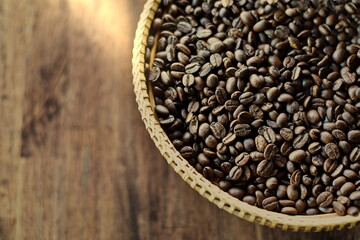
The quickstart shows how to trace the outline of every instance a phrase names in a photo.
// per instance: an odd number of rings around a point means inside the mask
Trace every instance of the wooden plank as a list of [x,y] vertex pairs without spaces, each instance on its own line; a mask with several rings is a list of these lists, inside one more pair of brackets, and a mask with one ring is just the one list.
[[26,69],[26,62],[24,57],[26,53],[26,44],[25,46],[26,33],[24,26],[26,19],[24,15],[25,7],[23,2],[6,0],[0,2],[0,95],[0,115],[1,119],[0,130],[0,202],[1,209],[0,214],[0,239],[14,239],[17,237],[16,233],[20,226],[18,220],[22,209],[18,206],[21,201],[21,191],[22,180],[20,174],[23,165],[20,156],[21,137],[22,115],[22,107]]

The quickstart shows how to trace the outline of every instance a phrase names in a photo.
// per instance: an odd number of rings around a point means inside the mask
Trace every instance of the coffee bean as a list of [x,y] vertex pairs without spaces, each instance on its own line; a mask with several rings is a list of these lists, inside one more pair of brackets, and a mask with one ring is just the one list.
[[333,196],[330,192],[326,191],[318,195],[318,196],[316,200],[317,204],[321,207],[325,208],[329,206],[333,201]]
[[359,208],[355,206],[350,206],[347,210],[347,214],[354,216],[357,216],[359,213]]
[[341,186],[340,191],[343,196],[349,196],[353,191],[354,193],[354,191],[356,187],[352,182],[347,182],[345,183]]
[[237,136],[243,137],[249,135],[251,133],[251,129],[250,125],[246,124],[237,124],[234,128],[234,132],[236,135]]
[[247,26],[251,27],[255,24],[256,20],[253,15],[249,12],[246,11],[242,11],[240,15],[240,18],[243,23]]
[[256,32],[261,32],[267,29],[269,25],[268,21],[264,20],[260,20],[260,21],[256,23],[253,27],[253,30]]
[[269,177],[274,168],[274,165],[272,161],[268,160],[262,160],[257,167],[256,172],[259,176],[265,177]]
[[216,138],[220,139],[224,138],[226,134],[226,130],[224,126],[219,122],[215,122],[210,124],[210,128],[213,134]]
[[278,204],[278,199],[275,197],[267,197],[269,198],[265,198],[262,202],[262,206],[267,210],[275,210],[278,206],[279,202]]
[[346,84],[350,85],[354,83],[355,83],[356,79],[355,75],[354,74],[347,71],[346,71],[341,74],[341,75],[344,80]]
[[306,156],[306,152],[304,150],[298,149],[300,150],[296,150],[290,153],[289,158],[290,161],[295,162],[301,162]]
[[345,196],[338,196],[337,199],[338,202],[342,204],[346,207],[350,206],[350,202],[351,202],[349,198]]
[[292,207],[284,207],[281,209],[281,213],[290,215],[294,215],[298,214],[298,212],[296,208]]
[[289,199],[294,201],[298,200],[299,196],[299,192],[297,188],[290,185],[287,188],[287,195]]
[[245,104],[247,104],[251,103],[254,99],[255,98],[253,93],[251,92],[247,92],[242,94],[241,94],[239,98],[240,103]]
[[296,149],[300,149],[304,147],[308,142],[310,138],[309,134],[307,133],[299,135],[293,140],[293,147]]
[[278,185],[278,181],[277,178],[273,177],[271,177],[267,179],[266,182],[266,187],[271,190],[275,189]]
[[201,66],[198,62],[195,62],[191,63],[185,66],[185,72],[189,74],[193,74],[198,72],[201,68]]
[[291,102],[293,100],[293,96],[291,96],[291,95],[287,93],[283,93],[282,95],[281,93],[277,99],[279,102]]
[[255,138],[255,144],[258,151],[263,152],[264,152],[267,145],[266,139],[263,136],[259,135]]
[[267,159],[272,159],[276,155],[278,151],[278,147],[274,144],[268,144],[264,150],[264,157]]
[[332,205],[336,213],[341,216],[344,216],[346,212],[346,209],[344,205],[336,201],[332,202]]
[[360,191],[355,191],[351,193],[349,197],[350,199],[351,200],[360,200]]
[[155,110],[158,115],[158,116],[163,117],[167,117],[169,115],[169,111],[165,106],[161,105],[156,105],[155,108]]
[[192,27],[190,23],[183,21],[179,22],[177,25],[177,29],[181,32],[186,34],[191,32],[192,31]]
[[235,163],[240,167],[241,167],[247,164],[251,159],[250,155],[247,153],[244,152],[242,153],[238,156],[235,159]]
[[160,78],[161,72],[160,68],[158,67],[154,67],[150,72],[148,78],[150,82],[155,82]]
[[215,53],[211,55],[210,58],[210,62],[213,67],[220,67],[222,64],[222,58],[220,54],[219,53]]
[[220,104],[224,104],[228,98],[227,93],[225,89],[221,87],[218,87],[215,92],[215,95],[217,100]]
[[275,143],[276,139],[275,133],[273,129],[269,127],[263,127],[259,129],[260,136],[261,135],[263,135],[267,142],[270,143]]
[[[240,199],[242,199],[245,195],[246,194],[245,191],[239,188],[235,187],[231,188],[228,191],[229,194],[234,197]],[[220,186],[220,183],[219,184]]]
[[291,141],[293,139],[294,135],[294,134],[291,129],[287,128],[283,128],[280,130],[280,134],[285,141]]
[[210,43],[209,49],[211,53],[218,53],[222,52],[225,48],[226,47],[224,43],[222,41],[218,40],[216,41],[214,41],[211,45]]
[[253,196],[248,195],[246,196],[241,200],[244,202],[250,205],[255,205],[256,201],[256,198]]
[[294,186],[292,187],[297,187],[299,185],[301,178],[301,174],[300,170],[295,170],[292,174],[290,178],[290,185]]
[[222,140],[222,141],[225,145],[229,145],[234,143],[236,139],[236,135],[232,133],[228,133]]
[[336,163],[336,159],[332,158],[327,158],[329,159],[326,159],[324,163],[324,167],[323,167],[325,172],[327,173],[331,173],[335,171],[335,170],[338,166],[337,161]]
[[321,150],[321,146],[319,142],[311,142],[313,143],[309,144],[308,149],[309,153],[313,155],[314,155],[320,152]]
[[198,133],[199,137],[204,138],[205,138],[209,135],[210,131],[210,125],[207,123],[202,123],[199,127],[199,131]]
[[200,39],[205,39],[211,36],[212,34],[212,33],[211,29],[200,29],[202,30],[198,30],[196,34],[196,36]]
[[340,157],[340,153],[338,147],[335,143],[329,143],[325,145],[325,151],[328,157],[332,159],[338,159]]
[[252,123],[254,118],[252,114],[248,112],[244,111],[240,113],[237,118],[238,118],[239,122],[242,123],[248,124]]
[[226,110],[231,111],[235,111],[239,105],[240,103],[236,100],[227,100],[224,105]]
[[358,147],[356,147],[351,151],[350,156],[350,161],[354,162],[358,162],[360,159],[360,148]]
[[349,141],[353,143],[360,143],[360,130],[352,130],[348,132],[347,136]]
[[265,81],[264,78],[259,76],[260,75],[252,74],[250,77],[250,82],[251,86],[253,86],[255,88],[261,88]]
[[230,180],[236,181],[239,180],[243,172],[242,168],[238,166],[234,166],[230,171],[229,174]]

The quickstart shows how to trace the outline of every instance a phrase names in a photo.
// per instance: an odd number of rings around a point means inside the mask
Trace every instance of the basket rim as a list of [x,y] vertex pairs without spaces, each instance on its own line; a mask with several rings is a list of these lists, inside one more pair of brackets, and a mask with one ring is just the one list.
[[153,18],[162,0],[147,0],[145,4],[139,20],[134,40],[132,64],[133,82],[136,99],[141,116],[147,130],[151,138],[162,155],[167,161],[170,166],[194,189],[201,195],[222,209],[243,219],[273,228],[285,230],[311,232],[338,230],[345,228],[352,228],[360,223],[360,214],[357,216],[338,216],[336,213],[307,216],[299,215],[292,216],[263,209],[245,203],[223,191],[204,177],[193,168],[180,154],[175,148],[158,122],[151,104],[145,74],[145,56],[147,39]]

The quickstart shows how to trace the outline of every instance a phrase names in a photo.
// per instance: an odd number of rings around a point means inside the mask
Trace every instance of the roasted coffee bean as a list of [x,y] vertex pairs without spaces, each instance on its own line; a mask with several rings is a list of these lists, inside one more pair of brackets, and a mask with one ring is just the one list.
[[266,140],[263,136],[259,135],[255,138],[255,144],[258,151],[263,152],[264,152],[267,145],[267,141]]
[[205,39],[211,36],[212,34],[212,33],[211,29],[201,29],[197,31],[196,36],[200,39]]
[[332,159],[338,159],[340,157],[340,153],[337,145],[333,143],[329,143],[325,145],[325,151],[328,157]]
[[295,162],[300,162],[306,157],[306,153],[305,151],[300,149],[301,150],[296,150],[290,153],[289,158],[290,161]]
[[350,206],[347,210],[347,214],[354,216],[357,216],[359,213],[359,208],[355,206]]
[[297,188],[290,185],[287,188],[287,195],[289,199],[294,201],[298,200],[299,196],[299,192]]
[[177,29],[181,32],[187,34],[185,33],[190,33],[192,31],[192,27],[191,24],[185,21],[182,21],[177,24]]
[[278,185],[278,181],[277,178],[273,177],[271,177],[267,179],[266,182],[266,187],[271,190],[275,189]]
[[239,113],[238,117],[237,117],[240,123],[248,124],[252,123],[254,118],[252,114],[248,112],[244,111],[240,113]]
[[220,139],[224,138],[226,134],[226,130],[224,126],[219,122],[215,122],[210,125],[210,128],[213,134],[216,138]]
[[267,29],[269,25],[268,21],[264,20],[260,20],[260,21],[256,23],[253,27],[253,30],[256,32],[261,32]]
[[239,199],[243,199],[246,193],[245,192],[245,191],[237,187],[232,187],[234,188],[230,188],[228,191],[229,194],[234,197]]
[[348,132],[347,136],[349,141],[353,143],[360,143],[360,130],[352,130]]
[[278,206],[279,202],[278,204],[278,199],[275,197],[267,197],[269,198],[265,198],[262,202],[263,209],[264,208],[268,210],[275,210]]
[[354,192],[356,187],[355,184],[354,184],[351,182],[347,182],[343,184],[340,189],[340,193],[344,196],[348,196],[353,192]]
[[244,92],[246,93],[241,94],[239,98],[240,103],[245,104],[249,104],[253,101],[254,101],[255,98],[253,93],[249,92]]
[[317,198],[316,201],[319,206],[325,208],[332,204],[334,198],[332,194],[330,192],[326,191],[321,193],[320,193]]
[[244,202],[250,205],[255,205],[256,201],[256,198],[254,196],[249,195],[245,196],[242,200]]
[[333,201],[335,202],[332,202],[332,205],[335,211],[338,215],[343,216],[346,214],[346,210],[345,206],[337,201]]
[[287,206],[289,207],[284,207],[281,209],[281,213],[290,215],[294,215],[298,214],[298,212],[296,208],[292,207]]
[[257,167],[256,172],[259,176],[264,177],[269,177],[274,168],[274,165],[272,161],[268,160],[262,160]]
[[235,142],[236,138],[236,135],[232,133],[230,133],[226,135],[222,140],[222,141],[225,145],[229,145]]
[[237,124],[234,128],[234,134],[235,132],[236,136],[238,136],[242,137],[247,136],[251,133],[251,129],[250,125],[246,124]]
[[264,156],[266,159],[270,159],[274,158],[278,151],[278,147],[274,144],[268,144],[264,150]]
[[309,144],[308,149],[309,153],[313,155],[314,155],[320,152],[321,150],[321,144],[318,142],[311,142],[313,143]]
[[230,171],[229,174],[230,180],[236,181],[239,180],[243,172],[242,168],[238,166],[234,166]]
[[240,18],[243,23],[247,26],[251,27],[255,24],[256,20],[252,14],[250,12],[246,11],[242,11],[240,15]]
[[300,183],[301,178],[301,174],[300,170],[295,170],[292,174],[290,178],[290,185],[294,186],[292,187],[297,187]]
[[245,166],[251,159],[250,155],[248,153],[244,152],[242,153],[235,158],[235,163],[240,167]]
[[351,202],[349,198],[345,196],[339,196],[338,198],[337,196],[337,201],[342,204],[346,207],[349,207]]
[[350,199],[351,200],[360,200],[360,191],[355,191],[351,193],[349,197]]
[[355,147],[355,149],[354,147],[350,154],[350,161],[355,162],[359,162],[360,158],[360,149],[359,147]]
[[185,66],[185,72],[189,74],[194,74],[198,72],[201,68],[201,65],[197,62],[193,62]]
[[291,141],[293,139],[294,135],[293,131],[291,129],[287,128],[283,128],[280,130],[280,134],[285,141]]
[[329,158],[325,160],[323,167],[325,172],[328,173],[333,173],[338,166],[336,159],[332,158]]
[[306,133],[304,134],[298,135],[293,141],[293,147],[296,149],[300,149],[304,147],[307,143],[309,141],[310,137],[308,133]]
[[276,139],[275,133],[273,129],[269,127],[264,127],[259,129],[260,132],[259,133],[264,136],[264,137],[268,143],[275,143]]

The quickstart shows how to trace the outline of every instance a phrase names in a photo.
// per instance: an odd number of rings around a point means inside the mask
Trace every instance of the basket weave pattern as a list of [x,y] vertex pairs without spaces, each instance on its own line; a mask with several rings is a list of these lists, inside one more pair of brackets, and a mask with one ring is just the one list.
[[167,161],[180,176],[194,189],[211,202],[230,213],[247,220],[251,222],[255,222],[273,228],[296,231],[322,231],[339,230],[345,228],[351,228],[360,223],[360,216],[355,217],[351,216],[339,216],[335,214],[327,214],[312,216],[291,216],[279,213],[272,212],[249,205],[231,196],[223,191],[206,179],[191,166],[180,154],[175,148],[158,122],[150,102],[145,74],[145,53],[147,40],[150,28],[156,12],[162,0],[148,0],[145,5],[138,24],[134,43],[132,65],[133,63],[133,81],[136,100],[145,126],[156,146]]

